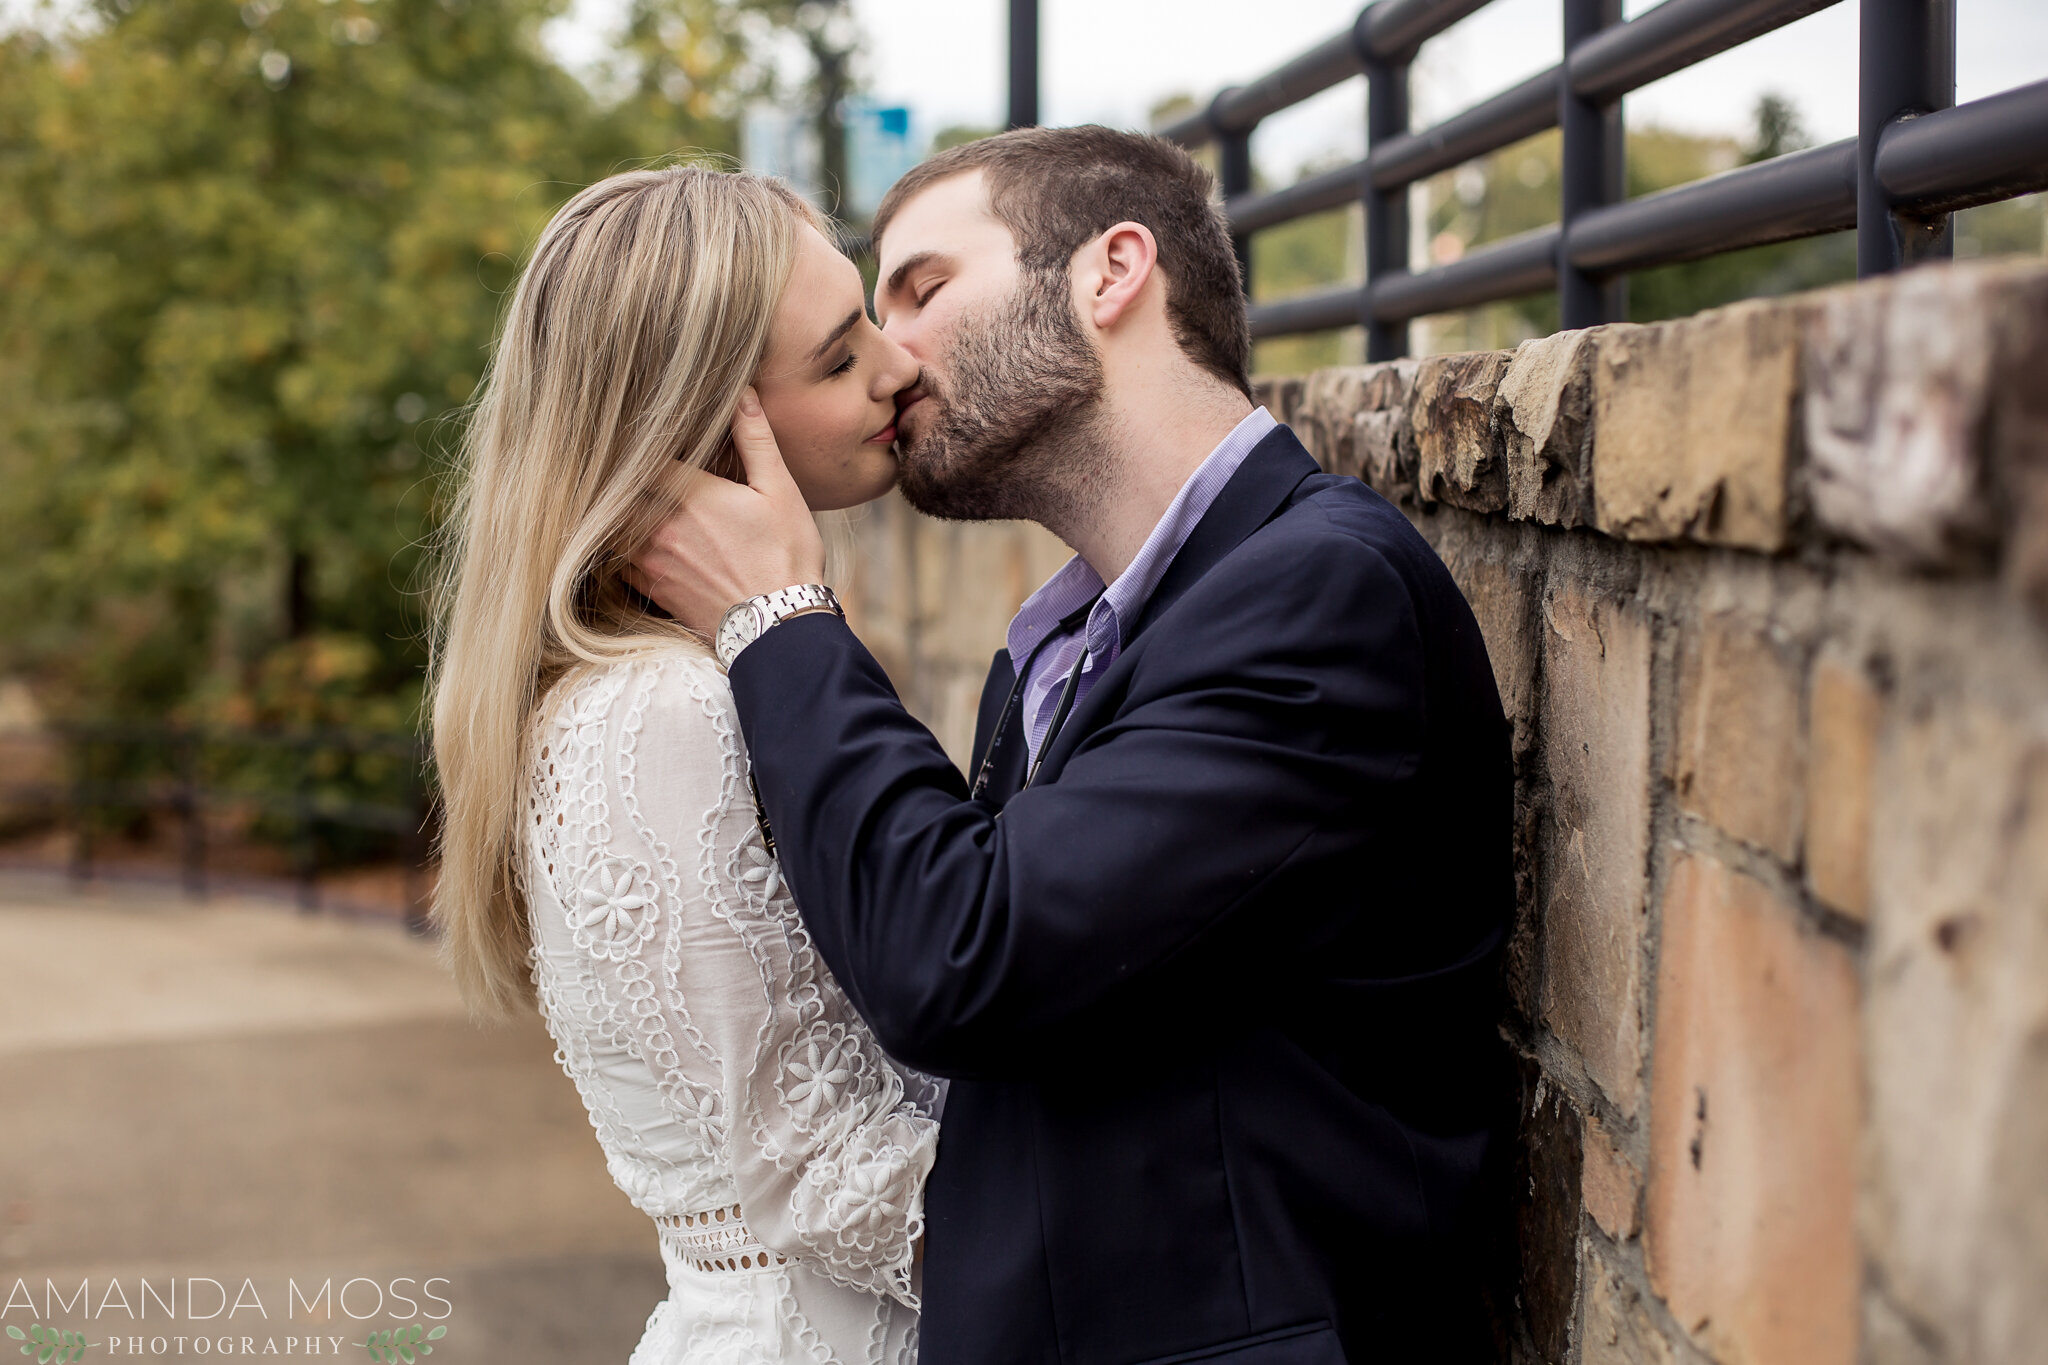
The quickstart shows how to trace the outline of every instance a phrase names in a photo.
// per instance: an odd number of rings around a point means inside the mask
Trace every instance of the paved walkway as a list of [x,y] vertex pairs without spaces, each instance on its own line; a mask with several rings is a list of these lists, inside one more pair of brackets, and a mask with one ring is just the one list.
[[[0,876],[0,1292],[9,1295],[0,1322],[82,1328],[102,1346],[86,1359],[179,1353],[174,1338],[207,1336],[214,1350],[308,1354],[307,1338],[341,1339],[341,1359],[368,1360],[358,1343],[372,1325],[446,1322],[433,1365],[619,1365],[666,1288],[650,1225],[610,1183],[586,1117],[538,1021],[489,1030],[471,1026],[431,947],[384,923],[300,915],[288,905],[244,900],[189,904],[173,893],[122,889],[74,896],[60,881]],[[245,1305],[216,1315],[212,1280]],[[346,1298],[305,1308],[325,1281]],[[161,1307],[175,1281],[176,1319]]]

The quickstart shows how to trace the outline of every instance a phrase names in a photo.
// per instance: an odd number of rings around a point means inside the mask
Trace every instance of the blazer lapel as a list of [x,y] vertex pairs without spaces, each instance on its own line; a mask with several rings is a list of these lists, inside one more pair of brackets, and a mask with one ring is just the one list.
[[[1001,804],[1020,787],[1024,773],[1024,746],[1021,734],[1021,704],[1010,701],[1017,680],[1007,648],[996,652],[979,703],[976,728],[968,774],[971,796],[974,782],[994,752],[988,784],[979,797]],[[1009,716],[1003,716],[1008,702]]]
[[1129,632],[1123,647],[1127,650],[1145,628],[1223,558],[1282,509],[1305,478],[1322,471],[1289,428],[1281,424],[1252,449],[1183,544]]
[[1304,480],[1322,471],[1291,431],[1283,424],[1267,435],[1249,453],[1181,547],[1128,634],[1116,663],[1091,687],[1044,755],[1038,781],[1054,780],[1077,744],[1103,722],[1122,690],[1121,682],[1144,629],[1256,530],[1284,510]]
[[[984,763],[989,763],[989,782],[980,797],[1001,805],[1020,790],[1027,774],[1026,720],[1023,699],[1007,647],[996,654],[980,700],[970,775],[970,794]],[[1098,593],[1061,620],[1048,639],[1068,634],[1083,627],[1100,597]]]

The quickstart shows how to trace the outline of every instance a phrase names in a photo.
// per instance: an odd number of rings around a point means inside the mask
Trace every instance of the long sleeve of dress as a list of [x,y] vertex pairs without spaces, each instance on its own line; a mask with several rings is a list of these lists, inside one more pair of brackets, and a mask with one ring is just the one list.
[[544,842],[532,874],[549,877],[596,999],[588,1003],[656,1077],[666,1117],[722,1151],[745,1225],[761,1243],[848,1286],[884,1294],[914,1308],[913,1251],[922,1227],[923,1187],[938,1141],[932,1084],[888,1060],[841,992],[810,941],[754,819],[741,740],[723,677],[706,660],[680,653],[603,670],[568,693],[543,725],[533,814]]

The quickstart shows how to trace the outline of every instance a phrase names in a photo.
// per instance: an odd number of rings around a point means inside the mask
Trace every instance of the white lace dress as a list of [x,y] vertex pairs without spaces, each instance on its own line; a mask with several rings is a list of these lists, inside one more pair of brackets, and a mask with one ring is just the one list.
[[538,995],[562,1065],[580,1090],[616,1184],[654,1221],[672,1292],[654,1311],[630,1365],[911,1365],[916,1351],[915,1241],[921,1233],[924,1181],[935,1154],[940,1087],[885,1057],[816,954],[756,824],[742,743],[724,676],[708,658],[683,648],[565,679],[544,704],[533,753],[526,860]]

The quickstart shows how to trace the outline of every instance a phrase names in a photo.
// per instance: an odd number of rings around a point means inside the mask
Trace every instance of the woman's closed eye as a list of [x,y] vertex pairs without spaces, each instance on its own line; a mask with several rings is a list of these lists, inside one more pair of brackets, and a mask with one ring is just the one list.
[[834,377],[851,372],[856,366],[858,359],[857,353],[849,352],[845,358],[828,371],[828,377]]

